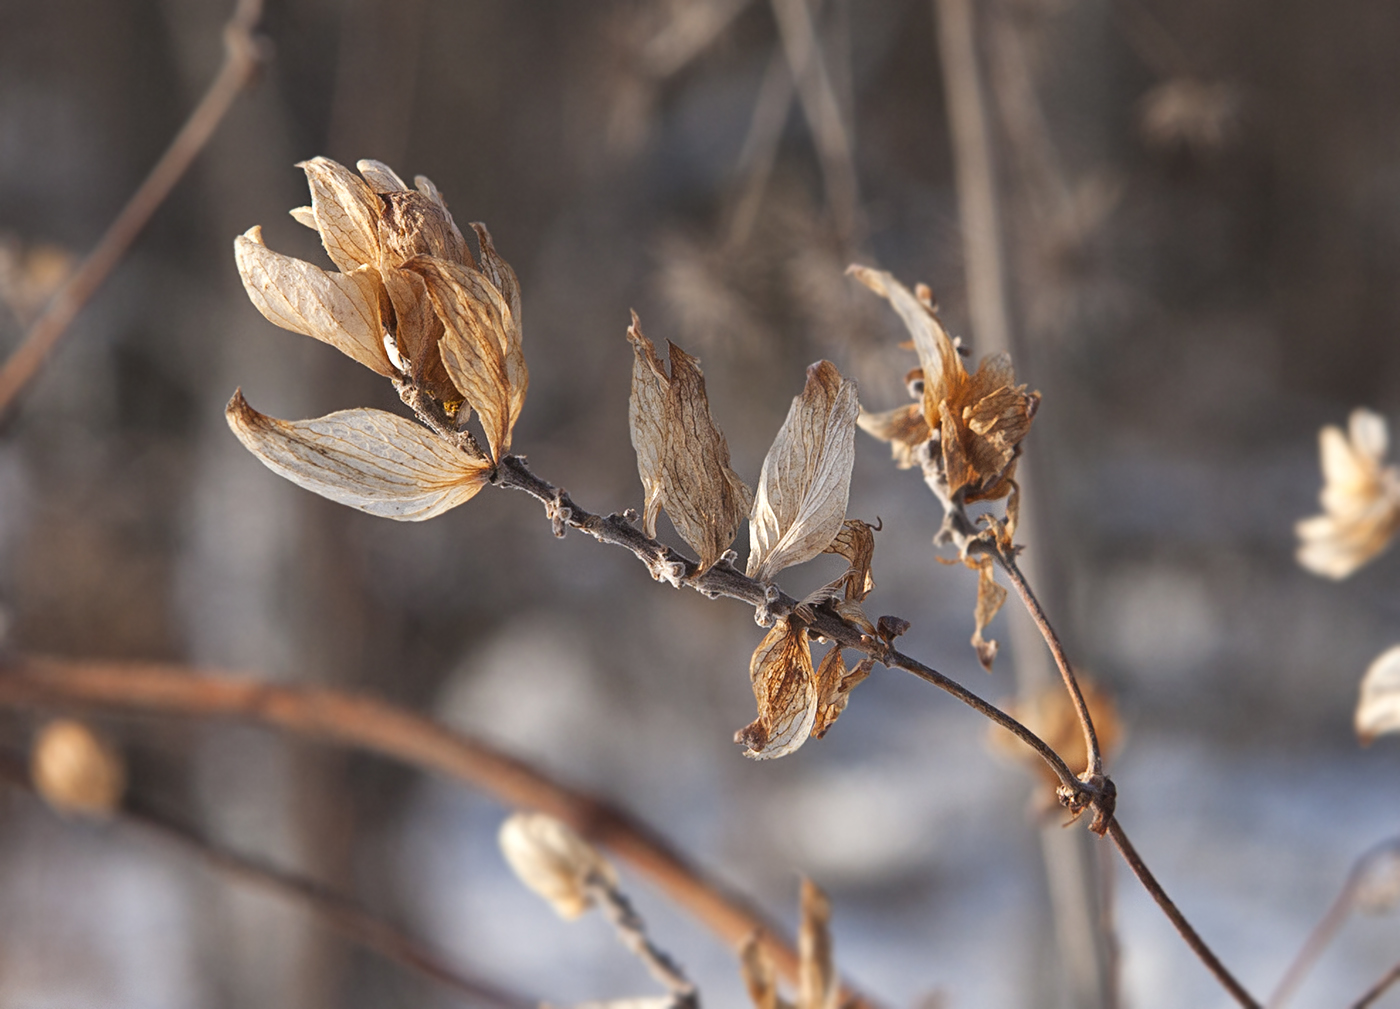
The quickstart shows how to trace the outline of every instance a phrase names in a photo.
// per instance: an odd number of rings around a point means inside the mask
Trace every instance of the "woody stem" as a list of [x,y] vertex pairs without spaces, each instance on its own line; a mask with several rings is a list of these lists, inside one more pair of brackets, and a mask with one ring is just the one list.
[[990,553],[1002,567],[1050,649],[1072,701],[1083,733],[1088,759],[1087,772],[1092,779],[1099,779],[1103,773],[1103,761],[1098,739],[1086,701],[1059,638],[1041,606],[1015,561],[1013,552],[999,546]]

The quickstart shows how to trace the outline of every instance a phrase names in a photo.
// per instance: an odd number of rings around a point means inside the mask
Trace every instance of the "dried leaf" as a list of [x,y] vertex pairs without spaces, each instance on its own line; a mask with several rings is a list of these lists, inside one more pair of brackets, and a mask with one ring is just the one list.
[[84,723],[69,719],[58,719],[46,724],[35,740],[30,751],[30,776],[36,790],[48,804],[60,813],[101,818],[109,817],[120,805],[127,781],[126,766],[120,752],[98,736]]
[[879,413],[871,413],[861,410],[857,422],[860,428],[880,440],[890,443],[892,457],[899,469],[909,469],[918,465],[917,450],[932,438],[932,431],[924,418],[920,402]]
[[626,336],[634,349],[634,361],[629,409],[629,425],[644,494],[643,513],[643,527],[648,537],[656,538],[655,524],[663,502],[664,477],[663,472],[666,438],[665,400],[669,380],[650,340],[641,332],[638,316],[634,313]]
[[852,689],[870,675],[874,665],[874,660],[867,658],[860,661],[854,669],[848,671],[845,666],[841,648],[835,645],[828,652],[816,672],[818,697],[818,709],[811,734],[813,738],[822,738],[846,707]]
[[1381,654],[1370,664],[1360,684],[1360,696],[1354,719],[1355,729],[1362,744],[1367,746],[1378,736],[1400,730],[1400,646],[1394,646]]
[[848,501],[850,477],[854,459],[854,428],[859,409],[854,382],[844,380],[831,362],[821,361],[809,367],[803,394],[794,398],[789,413],[765,459],[750,519],[751,544],[747,575],[768,583],[781,569],[809,560],[825,550],[841,529]]
[[777,623],[764,638],[752,656],[750,674],[758,709],[758,718],[736,733],[735,741],[746,746],[745,756],[761,759],[777,758],[793,752],[805,742],[815,722],[818,698],[816,682],[805,625],[791,617]]
[[[379,265],[378,221],[382,205],[373,190],[360,178],[343,166],[325,157],[317,157],[297,165],[305,171],[312,198],[311,212],[315,223],[310,225],[320,232],[324,248],[334,264],[348,274],[365,265]],[[294,209],[293,216],[303,223],[309,223]]]
[[975,609],[975,630],[970,640],[985,671],[991,672],[993,661],[998,651],[998,642],[983,638],[983,632],[1000,609],[1007,596],[1007,590],[995,581],[992,558],[983,555],[975,560],[969,559],[967,563],[978,570],[978,591]]
[[479,415],[494,459],[499,461],[510,448],[511,431],[517,415],[511,413],[513,399],[503,354],[505,305],[498,291],[479,272],[444,260],[423,256],[409,262],[405,267],[421,276],[445,332],[439,344],[442,361],[452,382]]
[[777,984],[777,973],[771,957],[759,941],[759,933],[755,932],[746,939],[740,949],[740,963],[741,973],[751,1000],[755,1009],[786,1009],[786,1003],[779,996]]
[[825,893],[810,880],[804,877],[801,890],[801,920],[798,939],[799,950],[798,1009],[836,1009],[839,992],[839,982],[833,959],[831,938],[829,933],[830,903]]
[[407,359],[411,381],[454,410],[462,396],[447,372],[438,348],[446,329],[428,293],[424,279],[412,270],[386,266],[380,270],[395,322],[394,342],[401,359]]
[[710,415],[703,376],[696,359],[668,342],[671,372],[664,405],[666,437],[663,459],[663,504],[679,535],[699,554],[700,571],[708,570],[730,546],[750,506],[751,491],[729,466],[729,450],[725,439]]
[[390,378],[397,375],[383,346],[384,324],[381,316],[379,274],[370,266],[347,273],[330,273],[306,262],[274,252],[264,245],[260,226],[256,226],[235,240],[235,255],[239,273],[252,303],[268,320],[281,327],[327,343],[380,374]]
[[240,441],[270,469],[304,488],[328,498],[375,515],[406,521],[424,521],[466,502],[488,483],[493,466],[489,460],[470,457],[416,422],[380,410],[352,409],[312,420],[287,422],[254,411],[238,390],[226,408],[227,422]]

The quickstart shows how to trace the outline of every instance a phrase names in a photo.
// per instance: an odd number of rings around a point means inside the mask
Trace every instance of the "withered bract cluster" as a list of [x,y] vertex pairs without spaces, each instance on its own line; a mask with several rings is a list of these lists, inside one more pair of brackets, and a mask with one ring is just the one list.
[[[360,176],[323,156],[303,163],[313,203],[290,212],[297,221],[318,232],[335,272],[267,249],[257,226],[235,240],[236,263],[252,303],[274,324],[328,343],[393,382],[418,413],[439,420],[439,431],[383,410],[351,409],[308,421],[287,422],[260,414],[236,392],[226,413],[234,433],[265,465],[304,488],[375,515],[413,521],[428,519],[467,501],[485,485],[510,447],[511,433],[524,401],[529,378],[522,350],[520,289],[513,270],[497,253],[484,225],[474,224],[480,257],[474,257],[435,185],[420,175],[411,190],[389,167],[375,161],[359,161]],[[483,450],[466,424],[475,411],[487,444]]]

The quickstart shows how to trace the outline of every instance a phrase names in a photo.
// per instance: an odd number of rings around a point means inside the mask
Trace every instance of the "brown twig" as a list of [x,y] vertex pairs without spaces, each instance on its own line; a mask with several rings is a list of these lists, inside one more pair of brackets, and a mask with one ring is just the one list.
[[1374,985],[1357,1001],[1352,1005],[1351,1009],[1366,1009],[1374,1004],[1387,990],[1400,981],[1400,963],[1397,963]]
[[1084,737],[1088,759],[1087,775],[1094,779],[1103,777],[1103,762],[1097,736],[1088,707],[1062,644],[1016,562],[1012,551],[998,547],[992,555],[1002,567],[1051,651],[1074,706]]
[[1138,879],[1163,911],[1185,941],[1220,983],[1240,1005],[1248,1009],[1263,1009],[1260,1005],[1234,977],[1194,929],[1145,864],[1116,819],[1110,819],[1107,834],[1112,838],[1123,857]]
[[238,95],[253,78],[261,59],[253,31],[261,15],[262,0],[240,0],[224,30],[225,58],[219,72],[202,99],[153,168],[95,246],[29,328],[22,340],[0,368],[0,416],[9,410],[17,396],[33,378],[83,306],[93,296],[212,135]]
[[[414,939],[354,901],[314,881],[218,847],[186,827],[130,801],[113,813],[122,823],[181,848],[230,879],[282,897],[310,911],[325,927],[407,968],[414,970],[475,1001],[501,1009],[533,1009],[537,1001],[504,991],[458,972]],[[23,761],[13,757],[0,756],[0,781],[30,793],[34,792]]]
[[[698,564],[638,530],[622,515],[599,516],[579,507],[567,493],[534,474],[521,456],[508,456],[503,460],[496,475],[498,485],[527,492],[543,503],[556,526],[556,534],[562,535],[565,528],[577,528],[602,542],[630,549],[648,568],[655,578],[690,587],[710,597],[725,596],[754,605],[757,612],[777,619],[795,611],[799,602],[776,587],[749,578],[725,561],[696,576]],[[901,668],[935,685],[1021,738],[1046,761],[1075,805],[1082,809],[1090,803],[1106,803],[1111,814],[1111,799],[1096,782],[1086,782],[1076,777],[1053,749],[1019,721],[950,678],[894,649],[887,641],[869,635],[824,607],[811,608],[810,632],[870,656],[892,668]]]
[[[795,949],[765,916],[700,870],[650,827],[608,802],[560,784],[528,764],[423,717],[374,698],[324,688],[279,686],[247,677],[191,675],[187,668],[154,664],[85,662],[33,657],[10,658],[0,664],[0,706],[42,708],[76,706],[131,713],[246,720],[329,743],[362,749],[464,782],[513,807],[539,810],[564,821],[585,837],[604,846],[735,949],[757,929],[763,932],[761,941],[784,976],[796,981],[798,961]],[[848,987],[846,992],[860,1006],[873,1007],[875,1002]]]
[[652,976],[664,986],[673,999],[669,1009],[699,1009],[699,999],[695,986],[670,956],[656,946],[650,939],[641,919],[626,896],[611,882],[595,871],[587,883],[587,890],[617,933],[619,939],[628,950],[642,962]]

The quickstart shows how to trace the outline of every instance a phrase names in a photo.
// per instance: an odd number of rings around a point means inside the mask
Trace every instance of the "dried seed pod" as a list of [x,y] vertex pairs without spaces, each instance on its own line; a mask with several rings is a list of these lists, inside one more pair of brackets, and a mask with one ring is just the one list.
[[37,791],[46,802],[61,813],[95,817],[107,817],[119,807],[126,783],[125,766],[120,754],[83,723],[68,719],[60,719],[49,723],[42,729],[32,746],[30,757],[32,781]]

